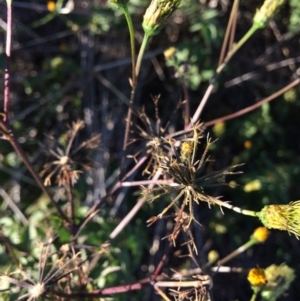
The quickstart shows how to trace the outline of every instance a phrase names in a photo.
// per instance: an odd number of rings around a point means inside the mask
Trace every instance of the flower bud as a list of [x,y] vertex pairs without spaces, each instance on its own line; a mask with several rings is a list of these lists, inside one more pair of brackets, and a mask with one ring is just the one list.
[[147,34],[150,36],[158,34],[161,29],[172,14],[178,7],[180,4],[181,0],[152,0],[144,15],[144,19],[142,25],[145,32]]
[[252,240],[253,238],[256,242],[261,243],[265,242],[267,239],[270,233],[266,227],[258,227],[258,229],[257,227],[251,237]]
[[258,10],[257,11],[254,17],[253,22],[256,26],[260,28],[264,28],[269,20],[275,13],[278,8],[284,3],[284,0],[265,0],[261,8]]
[[291,202],[291,203],[287,205],[272,205],[266,206],[259,212],[257,214],[264,226],[268,228],[283,230],[287,231],[295,235],[297,239],[299,239],[300,233],[300,201]]

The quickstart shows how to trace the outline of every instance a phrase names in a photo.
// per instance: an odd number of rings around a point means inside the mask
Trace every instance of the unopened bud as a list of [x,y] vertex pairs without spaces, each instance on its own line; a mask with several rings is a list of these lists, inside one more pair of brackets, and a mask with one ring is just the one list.
[[172,14],[178,7],[180,4],[181,0],[152,0],[144,15],[144,19],[142,25],[145,32],[147,35],[152,36],[158,34],[161,29]]
[[295,235],[297,239],[299,239],[300,233],[300,201],[292,202],[287,205],[273,205],[265,206],[260,212],[256,213],[265,227],[287,231]]
[[260,28],[264,28],[271,17],[275,14],[277,9],[284,3],[284,0],[265,0],[265,1],[260,9],[258,10],[257,11],[254,17],[253,21],[256,26]]

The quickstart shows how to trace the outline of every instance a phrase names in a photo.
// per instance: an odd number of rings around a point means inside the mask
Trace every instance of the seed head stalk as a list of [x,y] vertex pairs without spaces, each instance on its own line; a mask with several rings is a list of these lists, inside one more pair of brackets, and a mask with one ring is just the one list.
[[238,43],[234,45],[232,49],[227,55],[225,58],[223,63],[217,68],[216,73],[219,74],[220,74],[222,70],[226,67],[227,64],[235,54],[248,40],[260,27],[255,23],[254,23],[248,31],[241,39]]
[[232,210],[238,213],[249,216],[257,217],[257,212],[251,210],[243,209],[239,207],[234,206],[230,204],[217,199],[214,199],[214,203],[220,206],[220,207],[224,207],[228,209]]
[[[126,0],[124,1],[111,1],[117,4],[122,10],[126,19],[130,37],[131,60],[132,62],[132,74],[131,87],[132,87],[127,116],[127,121],[126,125],[124,141],[123,146],[123,152],[125,152],[128,141],[132,112],[131,106],[132,106],[134,101],[135,91],[137,84],[136,62],[136,52],[135,48],[134,31],[133,23],[128,9],[127,2]],[[121,165],[121,171],[120,175],[122,172],[122,168],[124,164],[124,160],[123,158]]]
[[145,32],[141,46],[139,52],[137,60],[135,69],[135,73],[136,77],[138,77],[140,70],[141,65],[144,54],[148,44],[149,40],[151,36],[149,33]]
[[[125,135],[123,147],[123,151],[125,152],[128,141],[131,121],[132,111],[131,106],[132,106],[134,102],[135,94],[137,83],[137,81],[140,70],[142,59],[144,54],[150,37],[149,35],[145,33],[141,47],[138,56],[136,64],[135,61],[135,56],[134,35],[133,28],[130,15],[129,16],[128,10],[126,5],[126,10],[125,9],[124,12],[125,16],[129,17],[128,18],[128,23],[129,31],[133,33],[130,34],[131,38],[131,42],[132,64],[132,88],[129,103],[130,106],[128,110],[126,127],[125,131]],[[124,159],[121,164],[121,171],[120,175],[122,174],[122,170],[124,163]],[[129,26],[132,26],[132,30],[130,29],[131,27]],[[125,11],[127,11],[127,13],[125,13]]]
[[123,12],[126,19],[130,37],[131,58],[132,60],[132,85],[135,86],[136,86],[136,78],[135,65],[136,65],[135,61],[136,53],[135,46],[134,33],[134,29],[132,21],[130,14],[128,10],[128,6],[126,5],[121,6]]

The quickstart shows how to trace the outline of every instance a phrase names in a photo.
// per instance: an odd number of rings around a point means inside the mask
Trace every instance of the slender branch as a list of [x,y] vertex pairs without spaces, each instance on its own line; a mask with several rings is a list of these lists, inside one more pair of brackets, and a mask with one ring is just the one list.
[[173,249],[173,243],[171,240],[166,251],[162,257],[153,274],[151,277],[151,281],[155,281],[157,278],[163,267],[165,263],[168,259],[170,251]]
[[257,292],[254,292],[250,300],[251,301],[256,301],[256,298],[258,294]]
[[122,187],[131,187],[145,185],[155,184],[156,185],[166,185],[173,186],[177,186],[180,184],[174,183],[175,182],[171,179],[169,180],[151,180],[137,181],[127,182],[123,182],[119,185]]
[[[141,198],[131,210],[123,219],[113,231],[110,235],[110,239],[114,239],[126,226],[132,219],[139,210],[142,207],[146,200],[145,198]],[[153,177],[152,180],[154,182],[159,178],[161,174],[161,170],[159,169]],[[154,184],[150,184],[149,187],[149,189],[153,188]]]
[[231,59],[236,53],[245,43],[245,42],[249,40],[249,38],[260,28],[254,23],[248,31],[237,44],[233,47],[231,51],[229,51],[229,52],[224,60],[224,62],[217,68],[216,73],[219,74],[226,66]]
[[[225,53],[226,49],[229,43],[229,51],[231,48],[231,42],[232,38],[234,35],[233,33],[235,28],[234,27],[233,25],[234,21],[233,22],[234,16],[236,20],[237,12],[237,10],[239,2],[239,0],[235,0],[232,8],[228,23],[225,34],[219,59],[219,66],[224,61]],[[229,41],[230,38],[230,43]]]
[[[105,201],[107,197],[111,196],[114,192],[122,186],[122,181],[126,180],[129,177],[147,160],[148,156],[143,156],[133,168],[119,181],[112,187],[105,197],[99,200],[88,212],[80,224],[80,228],[78,229],[82,229],[82,225],[84,225],[95,213],[101,206]],[[115,236],[121,231],[120,229],[124,229],[121,227],[119,230],[120,225],[122,221],[112,233],[110,237],[112,239],[113,239],[112,235],[116,230],[116,234]],[[128,220],[129,221],[125,224],[126,226],[134,215]]]
[[121,7],[125,16],[127,23],[129,31],[130,37],[131,54],[132,66],[132,80],[133,86],[136,86],[136,75],[135,70],[136,66],[135,59],[136,54],[135,47],[134,33],[134,29],[131,17],[129,13],[127,5]]
[[143,39],[142,44],[140,48],[136,64],[136,70],[135,68],[136,77],[138,78],[142,61],[144,54],[150,38],[151,36],[149,34],[145,33]]
[[188,91],[185,78],[186,77],[182,76],[181,79],[182,86],[184,99],[185,102],[184,103],[183,115],[184,123],[184,127],[185,129],[189,127],[190,115],[190,104]]
[[[140,283],[133,283],[135,284],[131,284],[101,289],[95,290],[91,292],[83,292],[67,293],[55,291],[52,291],[55,295],[63,297],[68,299],[71,298],[77,298],[81,297],[90,298],[96,298],[96,297],[112,295],[123,293],[135,290],[140,290],[144,286]],[[149,279],[148,282],[149,284]]]
[[[125,155],[125,153],[129,138],[130,127],[132,114],[132,110],[131,107],[132,107],[134,103],[135,93],[137,85],[137,82],[140,70],[142,59],[144,55],[150,36],[146,33],[145,32],[143,39],[142,44],[140,48],[135,68],[133,71],[136,74],[132,83],[132,87],[129,105],[130,105],[128,111],[126,125],[124,141],[123,146],[123,152]],[[122,171],[124,164],[125,156],[124,156],[121,163],[121,171],[120,175],[122,175]]]
[[235,0],[233,6],[232,14],[233,12],[233,17],[232,21],[230,35],[228,48],[230,52],[231,48],[232,49],[234,42],[236,30],[236,26],[238,14],[239,0]]
[[[224,264],[232,259],[245,251],[254,245],[257,244],[257,241],[251,239],[246,243],[244,244],[234,251],[222,259],[217,262],[217,265],[220,266],[224,265]],[[204,269],[211,265],[209,262],[202,268]]]
[[213,125],[219,122],[223,122],[228,120],[233,119],[250,112],[258,108],[264,104],[273,100],[300,83],[300,79],[298,78],[291,83],[273,94],[266,98],[246,108],[234,113],[221,117],[205,123],[204,125],[208,127]]
[[190,125],[189,123],[189,128],[193,128],[191,127],[198,121],[203,110],[206,104],[208,99],[212,92],[214,87],[214,83],[211,83],[208,87],[200,103],[200,104],[197,109],[193,116]]
[[6,40],[6,46],[5,50],[6,56],[6,65],[4,73],[4,116],[3,118],[4,122],[9,123],[9,114],[10,84],[10,68],[11,48],[12,28],[12,8],[11,1],[7,0],[7,19]]
[[72,183],[71,179],[70,172],[67,172],[67,182],[65,186],[67,194],[67,197],[69,205],[69,215],[68,215],[74,225],[75,225],[75,218],[74,203],[72,189]]
[[29,171],[35,180],[38,185],[41,189],[47,196],[60,215],[65,221],[69,221],[68,217],[66,216],[60,207],[54,200],[49,192],[44,185],[42,180],[32,165],[27,156],[15,138],[13,134],[4,121],[0,119],[0,128],[5,137],[10,143],[18,155],[23,161]]
[[208,99],[212,92],[218,77],[223,70],[231,59],[236,53],[245,43],[256,31],[256,30],[260,28],[255,24],[253,24],[251,28],[248,31],[237,44],[235,44],[233,48],[228,53],[222,64],[218,67],[216,71],[216,75],[212,79],[211,83],[208,87],[195,113],[189,126],[191,127],[194,124],[198,121],[203,110],[205,105],[206,105]]
[[220,207],[224,207],[226,208],[234,211],[241,214],[254,217],[257,217],[257,212],[251,210],[243,209],[239,207],[234,206],[226,202],[218,200],[219,199],[214,199],[214,203],[220,206]]

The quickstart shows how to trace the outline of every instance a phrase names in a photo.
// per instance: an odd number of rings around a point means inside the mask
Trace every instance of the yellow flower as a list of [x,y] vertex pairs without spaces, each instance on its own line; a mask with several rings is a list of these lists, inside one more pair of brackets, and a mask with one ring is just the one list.
[[270,228],[288,231],[289,233],[293,233],[299,240],[300,232],[300,201],[291,202],[291,203],[287,205],[273,205],[265,206],[261,211],[256,214],[260,219],[264,226],[270,229]]
[[261,242],[261,243],[266,241],[270,233],[266,227],[260,227],[256,228],[254,232],[251,237],[251,238],[256,240],[257,242]]
[[256,179],[256,180],[251,181],[246,184],[244,188],[245,193],[246,192],[257,191],[261,189],[261,184],[260,180]]
[[186,141],[182,143],[181,148],[181,157],[183,161],[189,160],[190,159],[193,152],[193,143],[190,141]]
[[164,51],[164,55],[166,60],[167,60],[173,57],[176,51],[176,48],[174,47],[170,47]]
[[47,9],[51,12],[53,12],[56,8],[56,3],[53,1],[48,1],[47,5]]
[[223,122],[219,122],[215,124],[213,128],[213,130],[216,136],[219,137],[225,132],[225,123]]
[[251,285],[256,287],[261,286],[265,286],[263,285],[267,284],[267,281],[264,269],[257,267],[255,268],[253,268],[249,271],[247,279]]
[[252,142],[248,140],[247,139],[244,143],[245,150],[246,149],[250,149],[252,146]]

